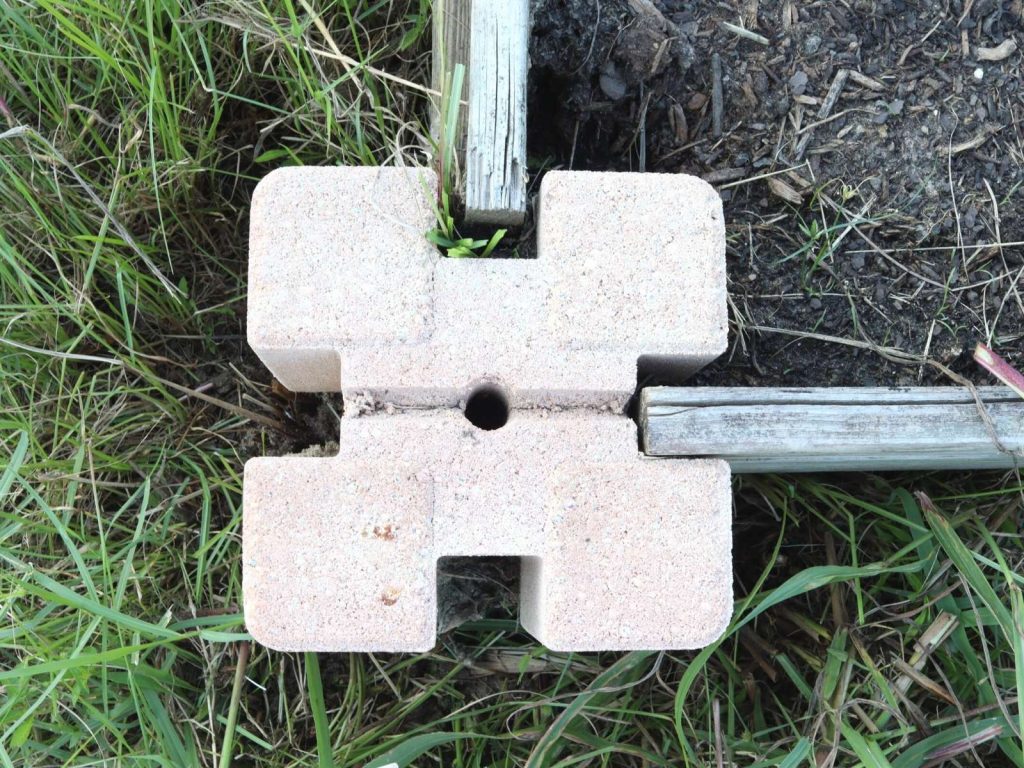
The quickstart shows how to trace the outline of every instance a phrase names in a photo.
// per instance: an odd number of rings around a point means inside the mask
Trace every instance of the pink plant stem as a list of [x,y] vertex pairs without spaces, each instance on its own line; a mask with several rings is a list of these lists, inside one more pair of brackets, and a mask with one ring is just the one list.
[[976,347],[974,354],[975,361],[1022,397],[1024,399],[1024,375],[1005,360],[986,346],[980,343]]

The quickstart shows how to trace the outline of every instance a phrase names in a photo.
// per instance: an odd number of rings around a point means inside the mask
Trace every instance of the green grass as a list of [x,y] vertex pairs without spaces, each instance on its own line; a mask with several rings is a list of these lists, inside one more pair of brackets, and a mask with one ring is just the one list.
[[752,766],[918,766],[947,756],[961,765],[1021,765],[1021,710],[1015,697],[1024,680],[1021,513],[1024,490],[1017,476],[753,477],[736,480],[737,615],[723,640],[700,653],[550,654],[519,633],[511,617],[476,621],[447,634],[431,654],[394,656],[278,654],[250,643],[240,617],[240,495],[242,459],[280,444],[284,408],[244,344],[246,209],[255,181],[283,163],[427,162],[426,99],[394,78],[427,83],[428,4],[372,2],[270,3],[221,0],[183,10],[177,2],[9,0],[0,9],[0,599],[0,766],[314,766],[594,766],[717,765]]

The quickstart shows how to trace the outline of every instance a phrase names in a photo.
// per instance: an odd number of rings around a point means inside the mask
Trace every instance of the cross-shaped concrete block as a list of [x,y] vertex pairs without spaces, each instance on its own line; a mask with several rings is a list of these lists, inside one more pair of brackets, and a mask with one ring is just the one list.
[[[338,456],[331,458],[259,458],[246,464],[244,494],[244,589],[247,626],[257,639],[275,648],[298,650],[423,650],[435,644],[436,560],[449,555],[512,555],[522,557],[521,619],[525,628],[550,647],[561,650],[693,648],[712,642],[724,629],[731,614],[731,509],[728,466],[719,460],[669,461],[645,458],[638,450],[636,427],[621,411],[635,389],[638,359],[682,373],[696,369],[726,348],[724,228],[719,197],[703,182],[685,176],[551,172],[541,186],[537,260],[455,260],[443,258],[423,237],[432,222],[433,174],[423,170],[331,168],[279,170],[259,184],[252,209],[249,315],[249,341],[280,381],[297,391],[342,390],[346,400]],[[479,430],[461,410],[483,393],[512,408],[505,426]],[[367,401],[383,406],[366,414]]]

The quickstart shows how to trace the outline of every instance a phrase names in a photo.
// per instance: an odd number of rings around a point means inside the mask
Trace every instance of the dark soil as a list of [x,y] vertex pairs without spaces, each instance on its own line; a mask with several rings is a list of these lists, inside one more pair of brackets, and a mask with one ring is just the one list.
[[[865,346],[893,347],[914,358],[928,357],[983,382],[969,355],[976,341],[986,341],[1020,364],[1024,308],[1019,291],[1024,258],[1024,221],[1021,209],[1024,151],[1017,128],[1024,114],[1019,50],[1000,61],[979,60],[978,48],[993,48],[1023,31],[1022,2],[962,1],[853,0],[799,4],[788,0],[736,0],[730,3],[632,0],[535,0],[531,50],[529,148],[533,169],[565,168],[698,174],[718,186],[725,204],[732,324],[730,354],[698,376],[695,383],[741,385],[868,385],[950,383],[937,369],[892,361]],[[720,136],[714,129],[712,54],[720,56],[722,99]],[[823,100],[841,69],[853,71],[828,115],[818,116]],[[852,340],[857,347],[769,331],[754,331],[755,326]],[[765,37],[767,44],[748,39],[724,27],[726,22]]]

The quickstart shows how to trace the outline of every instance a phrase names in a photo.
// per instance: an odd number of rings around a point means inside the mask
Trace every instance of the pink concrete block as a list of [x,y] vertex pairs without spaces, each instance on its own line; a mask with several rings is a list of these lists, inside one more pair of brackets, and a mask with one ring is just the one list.
[[[726,349],[724,230],[720,200],[707,184],[686,176],[551,172],[541,186],[537,260],[444,259],[423,237],[432,224],[433,173],[410,169],[296,168],[273,172],[257,187],[252,210],[248,336],[252,346],[282,383],[296,391],[342,390],[346,403],[337,458],[257,458],[245,465],[243,581],[247,627],[260,642],[284,650],[412,651],[429,649],[435,641],[437,559],[455,555],[506,555],[522,557],[522,622],[539,640],[558,650],[692,649],[716,640],[729,621],[732,606],[729,471],[724,461],[654,461],[638,454],[635,425],[619,413],[636,388],[638,359],[683,376]],[[468,398],[492,386],[513,406],[507,425],[490,431],[478,429],[461,413]]]
[[717,193],[700,179],[679,175],[549,172],[541,185],[537,260],[446,259],[423,236],[435,220],[430,201],[437,182],[430,170],[388,168],[290,168],[272,172],[258,185],[251,212],[248,336],[251,345],[281,382],[295,391],[343,390],[347,398],[364,397],[410,406],[453,406],[481,381],[501,382],[514,406],[555,404],[622,407],[635,390],[637,359],[648,355],[682,376],[702,366],[726,349],[727,330],[723,216]]
[[523,557],[521,613],[524,627],[549,647],[559,650],[683,649],[703,646],[720,636],[731,616],[731,500],[728,465],[719,461],[668,461],[643,458],[636,449],[635,425],[623,417],[578,411],[513,413],[506,427],[491,431],[476,429],[456,410],[343,419],[338,457],[326,459],[292,457],[251,459],[245,470],[243,553],[246,625],[258,641],[280,650],[423,651],[435,643],[437,558],[452,555],[510,555]]

